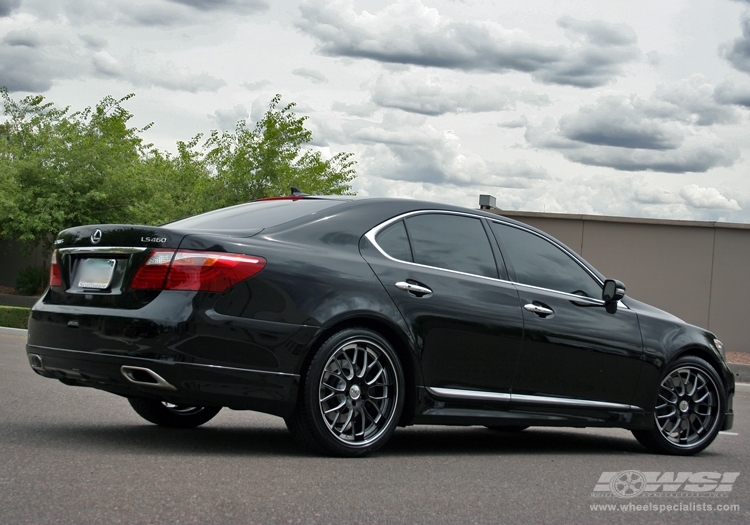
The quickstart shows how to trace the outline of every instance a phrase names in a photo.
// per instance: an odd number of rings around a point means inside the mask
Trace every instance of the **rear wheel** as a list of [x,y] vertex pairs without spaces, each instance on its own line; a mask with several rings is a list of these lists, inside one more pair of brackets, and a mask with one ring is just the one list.
[[726,397],[722,382],[714,368],[704,360],[694,356],[685,356],[675,361],[667,370],[660,384],[658,395],[653,408],[654,416],[654,428],[649,430],[638,429],[632,431],[637,440],[652,451],[663,454],[692,455],[701,451],[711,444],[720,430],[726,407]]
[[327,340],[316,353],[303,377],[302,394],[293,415],[286,419],[287,425],[299,443],[312,451],[326,455],[350,457],[366,455],[382,447],[395,430],[403,407],[404,393],[404,379],[401,364],[393,348],[387,340],[372,330],[361,328],[351,328],[340,331]]
[[136,413],[148,421],[157,425],[175,428],[193,428],[201,425],[207,422],[217,415],[222,407],[209,407],[190,405],[177,405],[151,399],[143,398],[129,398],[128,400]]

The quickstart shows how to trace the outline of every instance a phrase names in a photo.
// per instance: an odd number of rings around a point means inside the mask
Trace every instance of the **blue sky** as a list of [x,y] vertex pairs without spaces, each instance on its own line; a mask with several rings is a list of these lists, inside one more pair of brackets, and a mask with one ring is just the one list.
[[328,154],[346,150],[356,153],[358,175],[353,187],[362,195],[419,198],[476,207],[479,193],[493,194],[503,209],[740,222],[750,222],[750,1],[531,0],[525,1],[371,0],[0,0],[0,84],[8,87],[15,98],[39,92],[58,105],[81,109],[107,96],[137,95],[125,104],[139,125],[155,122],[143,137],[163,149],[174,150],[175,142],[212,129],[232,129],[238,119],[256,120],[277,92],[308,118],[317,148]]

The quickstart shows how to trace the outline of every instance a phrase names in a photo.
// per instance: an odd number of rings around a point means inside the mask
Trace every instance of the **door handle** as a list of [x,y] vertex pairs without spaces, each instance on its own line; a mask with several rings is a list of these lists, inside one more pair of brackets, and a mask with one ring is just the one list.
[[407,282],[396,282],[395,285],[398,289],[406,291],[415,296],[420,297],[432,294],[432,290],[426,287],[419,285]]
[[542,316],[548,316],[554,314],[554,310],[539,305],[533,304],[524,304],[524,309],[528,311],[536,314]]

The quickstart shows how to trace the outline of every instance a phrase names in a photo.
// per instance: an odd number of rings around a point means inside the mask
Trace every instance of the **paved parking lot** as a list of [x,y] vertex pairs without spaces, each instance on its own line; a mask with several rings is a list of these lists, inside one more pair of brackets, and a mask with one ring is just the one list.
[[[255,413],[225,410],[204,427],[188,431],[158,428],[138,418],[124,399],[94,390],[71,387],[36,376],[25,361],[25,332],[0,331],[0,524],[93,524],[224,523],[228,524],[345,523],[349,524],[594,523],[750,523],[750,386],[735,397],[736,425],[703,453],[691,459],[648,454],[626,430],[531,429],[518,434],[495,433],[479,427],[413,427],[398,430],[384,450],[365,459],[334,459],[311,456],[299,451],[280,419]],[[609,480],[616,478],[646,481],[660,488],[631,498],[616,497]],[[721,494],[711,482],[717,475],[725,488]],[[663,484],[672,479],[673,490],[665,494]]]

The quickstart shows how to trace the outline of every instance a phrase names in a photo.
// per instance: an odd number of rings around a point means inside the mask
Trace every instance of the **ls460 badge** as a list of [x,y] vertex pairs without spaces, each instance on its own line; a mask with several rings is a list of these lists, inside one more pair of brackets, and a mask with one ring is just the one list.
[[165,237],[141,237],[141,242],[156,243],[166,243],[168,239]]

